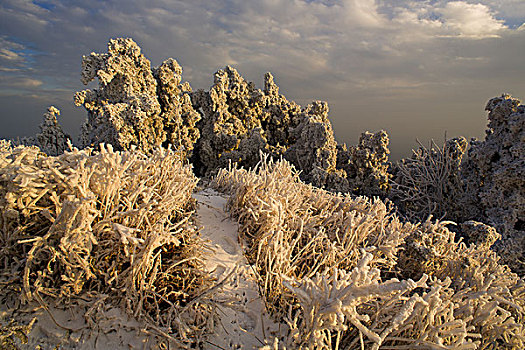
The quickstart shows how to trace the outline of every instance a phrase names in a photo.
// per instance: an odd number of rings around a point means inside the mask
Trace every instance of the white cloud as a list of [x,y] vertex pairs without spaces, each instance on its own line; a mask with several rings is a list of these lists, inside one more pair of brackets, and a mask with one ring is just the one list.
[[498,36],[506,27],[503,20],[499,20],[495,18],[492,12],[486,5],[480,4],[470,4],[463,1],[453,1],[447,3],[444,7],[438,10],[442,15],[443,21],[445,26],[461,36],[476,38],[482,38]]
[[517,28],[525,22],[525,1],[521,0],[478,0],[475,2],[487,5],[495,13],[498,18],[503,19],[508,26],[513,28]]
[[365,27],[379,27],[385,24],[385,20],[378,12],[378,8],[377,4],[375,0],[343,0],[344,7],[346,11],[341,12],[347,19],[352,25],[357,25]]

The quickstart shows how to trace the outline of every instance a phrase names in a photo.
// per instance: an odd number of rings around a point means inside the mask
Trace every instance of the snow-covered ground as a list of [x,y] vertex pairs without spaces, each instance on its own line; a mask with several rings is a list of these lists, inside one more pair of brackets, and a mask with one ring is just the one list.
[[202,226],[201,234],[204,239],[208,240],[213,252],[207,256],[206,265],[212,272],[219,282],[226,279],[220,292],[214,296],[219,301],[227,301],[219,307],[220,323],[206,345],[206,349],[256,349],[264,345],[264,339],[272,339],[279,332],[279,325],[271,321],[265,311],[264,303],[260,296],[254,273],[243,254],[243,249],[238,238],[238,226],[236,222],[231,220],[224,210],[227,198],[212,190],[207,189],[194,195],[199,204],[197,215],[199,222]]

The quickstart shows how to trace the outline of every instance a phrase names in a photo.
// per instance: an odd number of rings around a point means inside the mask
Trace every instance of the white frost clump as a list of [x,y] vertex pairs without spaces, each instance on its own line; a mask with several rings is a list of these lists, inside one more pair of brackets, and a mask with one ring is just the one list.
[[338,145],[337,162],[337,167],[343,169],[346,173],[349,185],[349,191],[354,194],[384,197],[390,189],[390,182],[391,175],[388,171],[388,156],[390,152],[388,148],[389,141],[388,134],[382,130],[376,133],[362,132],[357,146],[351,146],[347,149],[346,144]]
[[51,156],[56,156],[61,154],[66,150],[70,148],[71,142],[71,137],[63,132],[62,128],[58,123],[57,118],[60,114],[59,110],[53,106],[51,106],[44,115],[44,119],[40,127],[41,132],[36,137],[38,145],[42,151]]
[[86,305],[85,319],[88,323],[97,324],[92,318],[94,311],[104,309],[105,305],[122,308],[128,315],[144,322],[144,327],[178,349],[189,348],[202,341],[204,333],[211,332],[214,320],[214,305],[201,294],[210,288],[212,281],[201,260],[203,244],[192,218],[194,203],[192,193],[198,181],[180,154],[169,149],[157,148],[147,156],[138,150],[114,151],[111,145],[100,145],[100,151],[96,152],[91,148],[80,150],[73,148],[55,157],[47,156],[36,147],[7,147],[0,143],[0,299],[4,300],[9,296],[21,301],[37,300],[44,307],[48,302],[64,309],[80,300]]
[[432,142],[429,148],[421,144],[418,149],[414,150],[411,158],[403,159],[394,166],[391,197],[399,206],[403,213],[411,219],[424,220],[432,215],[439,218],[446,217],[447,219],[461,222],[465,220],[479,218],[479,211],[474,203],[468,197],[473,191],[468,192],[462,176],[462,161],[468,145],[467,140],[463,137],[458,137],[446,141],[442,147]]
[[[257,89],[253,83],[247,81],[233,68],[229,66],[215,73],[213,86],[208,91],[200,90],[193,93],[188,83],[181,83],[182,69],[175,60],[170,59],[153,69],[136,43],[129,39],[118,38],[109,41],[107,53],[84,56],[82,64],[82,82],[86,84],[98,77],[99,89],[79,91],[75,97],[75,104],[84,106],[88,112],[88,118],[80,137],[82,147],[95,146],[102,142],[108,143],[120,150],[129,149],[132,144],[147,153],[157,146],[171,144],[179,149],[183,149],[194,165],[196,172],[201,175],[211,175],[231,162],[247,167],[254,167],[259,159],[259,152],[263,151],[275,158],[284,157],[302,171],[302,179],[316,186],[334,191],[370,195],[384,195],[388,190],[388,137],[385,132],[374,134],[363,134],[360,144],[338,158],[338,147],[328,115],[328,103],[319,101],[303,107],[281,95],[271,73],[266,73],[263,90]],[[351,159],[342,163],[337,160],[345,157]]]
[[[411,158],[400,161],[393,169],[394,177],[391,198],[398,203],[406,215],[412,219],[423,219],[431,215],[445,218],[459,222],[474,220],[492,225],[501,235],[501,239],[494,244],[493,248],[500,253],[506,264],[522,276],[525,272],[525,107],[517,99],[505,94],[489,101],[486,106],[489,122],[484,141],[472,139],[469,147],[465,138],[461,137],[450,139],[441,147],[433,144],[428,148],[421,146]],[[472,231],[469,225],[463,225],[465,237],[477,241],[479,227]],[[493,231],[487,226],[482,230]],[[473,232],[474,236],[469,238],[469,232]]]
[[0,152],[7,152],[11,150],[13,146],[10,140],[2,139],[0,139]]
[[291,129],[291,133],[295,141],[284,154],[285,158],[305,173],[303,179],[317,187],[326,188],[340,192],[348,192],[348,184],[345,178],[346,176],[342,170],[336,169],[337,161],[337,144],[331,124],[328,118],[329,107],[327,103],[322,101],[315,101],[303,109],[301,121],[296,127]]
[[222,167],[227,167],[230,161],[248,167],[254,166],[259,161],[259,152],[263,150],[279,158],[292,142],[290,134],[291,129],[299,124],[301,117],[301,107],[294,102],[288,100],[280,94],[271,74],[265,74],[265,91],[257,90],[254,84],[245,80],[234,68],[229,66],[216,72],[214,78],[214,84],[209,91],[200,90],[193,94],[195,108],[200,109],[204,115],[201,124],[201,137],[197,145],[196,164],[202,174],[210,174]]
[[365,304],[380,298],[387,299],[400,298],[405,294],[409,294],[416,288],[427,288],[425,275],[417,282],[410,280],[400,281],[394,278],[385,282],[381,282],[381,270],[368,266],[373,258],[372,254],[365,252],[351,273],[335,268],[331,274],[318,274],[312,279],[306,278],[299,283],[288,280],[283,281],[284,285],[296,294],[301,307],[303,320],[300,327],[297,326],[299,314],[292,320],[288,320],[291,330],[292,338],[305,349],[330,348],[332,343],[331,332],[337,333],[336,348],[340,345],[341,333],[348,330],[350,324],[354,326],[373,343],[372,349],[378,349],[390,333],[397,330],[413,314],[416,303],[425,303],[417,293],[406,299],[403,307],[397,309],[397,314],[391,316],[391,324],[378,334],[367,327],[363,322],[369,323],[371,319],[366,313],[360,314],[358,308]]

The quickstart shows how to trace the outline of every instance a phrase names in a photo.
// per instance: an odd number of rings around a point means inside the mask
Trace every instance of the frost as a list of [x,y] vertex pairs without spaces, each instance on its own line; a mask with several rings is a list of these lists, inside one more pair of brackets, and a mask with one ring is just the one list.
[[[159,347],[200,348],[206,332],[214,331],[217,301],[206,296],[216,290],[201,258],[204,244],[194,223],[192,193],[198,180],[186,160],[190,159],[199,175],[215,175],[211,185],[230,194],[227,208],[240,225],[239,237],[246,247],[245,254],[252,266],[266,310],[282,325],[280,336],[260,340],[265,349],[525,349],[525,314],[524,249],[525,107],[507,94],[488,101],[489,127],[484,141],[471,140],[470,149],[465,138],[459,137],[419,149],[396,165],[388,164],[388,134],[363,132],[356,146],[336,144],[327,102],[315,101],[304,108],[283,96],[270,73],[265,74],[263,90],[248,82],[231,66],[216,72],[211,90],[192,92],[188,83],[182,83],[182,68],[171,58],[154,69],[133,40],[120,38],[109,41],[107,53],[83,56],[81,81],[86,84],[98,78],[98,89],[79,91],[74,100],[89,112],[81,134],[82,150],[76,149],[57,123],[58,110],[50,106],[38,135],[27,142],[34,146],[17,146],[0,139],[0,283],[2,296],[23,302],[35,300],[45,309],[50,302],[66,307],[78,302],[88,307],[85,318],[92,327],[106,314],[102,310],[117,307],[145,323],[163,342]],[[17,335],[22,341],[31,327],[12,323],[0,324],[0,342],[11,345]],[[390,202],[379,199],[389,196],[398,206],[399,211]],[[400,212],[411,221],[398,218]]]
[[[523,184],[525,164],[525,108],[518,100],[506,95],[489,100],[486,108],[489,112],[489,123],[485,141],[471,140],[469,148],[466,139],[460,137],[448,140],[441,148],[434,143],[428,148],[421,146],[410,159],[404,159],[394,167],[394,178],[391,196],[409,218],[421,220],[430,215],[442,217],[459,222],[474,220],[492,225],[502,237],[492,247],[500,253],[504,261],[522,276],[525,270],[523,263],[525,259],[525,190]],[[481,227],[467,223],[462,226],[467,239],[477,241],[480,237]],[[491,236],[497,235],[488,225],[482,228]]]
[[200,136],[200,132],[196,126],[196,124],[201,118],[200,114],[193,109],[190,94],[192,90],[188,82],[181,83],[182,73],[182,69],[174,59],[168,59],[161,64],[158,68],[153,69],[153,74],[157,81],[157,92],[158,98],[161,108],[161,116],[163,120],[163,126],[166,133],[166,139],[165,143],[173,145],[178,149],[184,149],[190,156],[195,143]]
[[[442,148],[432,143],[430,148],[420,147],[414,154],[412,158],[403,160],[395,166],[392,196],[394,200],[398,202],[409,217],[420,219],[429,215],[443,217],[459,222],[475,220],[494,226],[503,238],[493,246],[501,254],[506,263],[522,275],[525,270],[523,265],[525,249],[525,188],[522,183],[525,176],[525,108],[518,100],[507,95],[491,99],[486,106],[489,122],[484,141],[471,140],[469,148],[465,139],[461,137],[448,140]],[[476,229],[473,236],[479,236]]]
[[369,253],[365,253],[351,272],[335,269],[330,276],[318,274],[312,279],[306,278],[296,286],[286,280],[282,283],[297,295],[304,319],[300,329],[296,329],[297,318],[291,323],[292,335],[305,348],[312,349],[320,347],[327,347],[332,341],[330,334],[334,331],[338,333],[337,348],[339,345],[341,332],[347,330],[351,324],[373,342],[372,349],[378,349],[390,333],[397,330],[413,312],[416,303],[422,303],[423,299],[416,294],[410,298],[392,319],[392,323],[379,334],[369,329],[363,322],[370,322],[370,316],[358,313],[358,307],[371,301],[380,298],[388,299],[394,295],[400,296],[408,294],[417,288],[427,287],[426,282],[427,277],[423,276],[420,281],[416,282],[409,280],[401,281],[394,279],[381,283],[380,270],[369,266],[373,256]]
[[478,222],[470,220],[472,221],[467,221],[461,224],[462,233],[466,235],[470,242],[474,243],[479,246],[483,246],[489,248],[493,246],[501,237],[494,227]]
[[471,194],[465,187],[461,172],[462,160],[467,149],[468,144],[465,138],[457,137],[446,141],[441,148],[432,142],[428,148],[422,145],[414,151],[411,158],[403,159],[396,164],[394,171],[395,175],[392,184],[392,191],[391,196],[409,218],[423,220],[432,215],[440,218],[445,217],[450,220],[461,221],[477,218],[479,211],[474,203],[469,203],[467,197]]
[[233,67],[228,67],[215,73],[214,84],[209,91],[198,90],[194,95],[194,104],[196,109],[202,110],[203,116],[200,139],[197,146],[198,150],[196,160],[197,167],[201,167],[201,174],[210,173],[228,165],[230,161],[249,167],[255,166],[259,159],[259,151],[264,150],[271,153],[275,156],[280,156],[287,148],[291,142],[289,134],[291,126],[298,125],[300,120],[301,108],[293,102],[288,102],[283,96],[278,94],[278,90],[270,73],[265,76],[265,91],[257,90],[253,83],[247,82]]
[[[75,96],[75,104],[84,106],[88,112],[87,122],[82,128],[81,141],[82,147],[95,146],[101,142],[112,144],[119,150],[128,150],[133,144],[146,153],[160,145],[173,145],[178,149],[183,149],[194,164],[197,173],[201,175],[215,174],[218,169],[227,167],[230,162],[247,167],[254,167],[259,159],[259,152],[264,151],[276,159],[284,157],[302,171],[302,179],[317,186],[338,192],[352,191],[357,194],[384,196],[389,189],[387,172],[388,156],[388,137],[384,131],[376,134],[363,133],[359,145],[342,155],[347,150],[339,150],[328,115],[329,111],[327,102],[315,101],[304,108],[283,96],[270,73],[265,73],[263,90],[257,89],[253,83],[247,81],[230,65],[214,74],[214,83],[208,91],[200,90],[193,93],[188,83],[181,83],[182,70],[175,60],[169,59],[156,68],[152,68],[136,43],[129,39],[118,38],[109,41],[107,53],[84,56],[82,66],[82,82],[86,84],[98,77],[99,89],[80,91]],[[342,158],[348,159],[342,163],[337,160]]]
[[322,188],[327,184],[327,177],[336,175],[336,144],[331,124],[328,118],[328,106],[325,102],[317,101],[303,108],[279,94],[279,89],[270,73],[265,74],[264,91],[255,88],[254,84],[246,81],[233,67],[228,67],[215,73],[215,82],[209,92],[199,91],[195,95],[195,107],[201,109],[204,113],[201,138],[198,145],[197,167],[201,165],[202,173],[212,173],[227,166],[230,161],[246,167],[254,167],[259,160],[259,152],[264,151],[276,158],[283,156],[303,171],[303,177],[308,181]]
[[363,134],[359,144],[348,152],[346,148],[338,147],[328,115],[329,111],[328,104],[322,101],[315,101],[305,107],[300,106],[281,95],[272,75],[268,72],[265,76],[264,91],[256,89],[253,83],[247,81],[233,68],[229,66],[215,73],[214,85],[208,91],[200,90],[192,95],[195,109],[203,111],[203,119],[200,126],[201,136],[198,142],[194,163],[202,175],[215,173],[218,169],[227,167],[230,162],[249,168],[255,166],[259,160],[259,152],[263,151],[276,159],[282,156],[300,170],[302,179],[318,187],[338,192],[346,192],[350,190],[357,194],[376,195],[384,195],[389,189],[387,168],[388,160],[388,137],[384,131],[374,134],[367,133]]
[[56,107],[51,106],[44,115],[44,119],[40,127],[41,132],[36,137],[38,145],[42,151],[49,155],[54,156],[62,154],[67,148],[68,150],[71,143],[71,137],[63,132],[62,128],[58,123],[57,118],[60,114],[60,111]]
[[315,101],[303,110],[301,123],[291,130],[292,136],[296,141],[285,153],[285,158],[298,168],[306,173],[302,179],[320,188],[329,188],[340,192],[344,192],[348,191],[348,186],[344,179],[344,172],[336,170],[337,154],[337,145],[331,124],[328,118],[328,103],[320,101]]

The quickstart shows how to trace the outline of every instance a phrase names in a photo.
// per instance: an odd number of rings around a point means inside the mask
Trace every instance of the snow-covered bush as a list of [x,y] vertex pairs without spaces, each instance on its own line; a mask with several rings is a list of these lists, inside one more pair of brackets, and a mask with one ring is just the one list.
[[82,129],[80,137],[82,147],[95,146],[102,142],[112,144],[117,150],[128,150],[133,144],[146,153],[160,145],[172,145],[183,150],[192,161],[198,175],[210,175],[232,162],[247,167],[253,167],[259,161],[259,152],[263,151],[275,158],[284,157],[302,171],[302,179],[319,187],[335,191],[372,195],[384,195],[388,188],[387,160],[388,150],[388,138],[386,133],[363,134],[360,144],[341,157],[347,160],[338,166],[338,147],[328,115],[329,110],[327,102],[315,101],[305,107],[300,106],[282,95],[271,74],[266,72],[263,90],[257,89],[253,83],[247,81],[233,68],[229,66],[215,73],[214,83],[208,91],[200,90],[193,93],[188,83],[181,83],[182,69],[174,59],[169,59],[156,68],[152,68],[150,63],[142,53],[140,47],[131,39],[118,38],[110,40],[107,53],[84,56],[82,63],[82,83],[87,84],[98,77],[98,89],[76,92],[75,103],[88,111],[88,118]]
[[215,73],[215,82],[209,91],[200,90],[192,94],[194,109],[203,111],[203,118],[199,125],[202,137],[198,140],[196,155],[193,159],[197,169],[203,174],[215,173],[219,168],[226,168],[231,161],[247,168],[255,166],[259,160],[259,152],[263,151],[276,159],[283,157],[301,171],[301,179],[317,187],[339,192],[349,192],[368,195],[385,195],[389,188],[388,181],[390,176],[387,171],[388,157],[388,137],[384,130],[375,134],[367,133],[363,134],[358,145],[347,150],[346,146],[338,146],[328,115],[329,111],[328,104],[322,101],[315,101],[305,107],[300,106],[281,95],[272,75],[268,72],[265,76],[264,90],[257,89],[253,83],[247,81],[233,68],[229,66]]
[[355,146],[338,145],[337,162],[337,167],[344,170],[348,179],[350,192],[358,195],[375,196],[385,197],[390,189],[390,181],[391,175],[388,171],[388,156],[390,152],[388,148],[389,141],[388,134],[382,130],[376,133],[363,132],[360,137],[358,144]]
[[391,196],[406,216],[412,219],[424,220],[432,215],[438,218],[445,218],[461,222],[468,219],[474,219],[479,217],[479,211],[473,206],[469,206],[464,200],[467,194],[462,177],[461,170],[462,159],[467,149],[468,144],[465,138],[457,137],[446,141],[442,147],[432,142],[429,148],[422,145],[414,151],[411,158],[403,159],[395,165]]
[[331,124],[328,118],[328,104],[317,100],[303,108],[279,93],[279,89],[270,73],[265,74],[264,91],[257,89],[253,83],[247,81],[233,68],[229,66],[216,72],[214,85],[207,91],[200,90],[193,94],[194,107],[204,113],[200,126],[201,132],[194,161],[202,174],[208,174],[228,166],[230,161],[246,167],[254,167],[259,160],[259,154],[261,150],[277,158],[283,156],[303,171],[302,177],[320,187],[327,186],[327,177],[342,176],[336,172],[336,143]]
[[90,148],[69,150],[56,157],[47,156],[36,147],[0,147],[0,277],[2,298],[12,291],[26,301],[36,300],[44,304],[46,299],[63,306],[80,298],[97,302],[103,301],[123,308],[129,315],[149,322],[176,335],[176,346],[197,343],[213,318],[209,316],[213,308],[197,297],[210,286],[211,281],[200,260],[202,242],[191,219],[193,201],[191,194],[197,182],[190,167],[182,162],[183,155],[164,149],[153,149],[148,157],[136,149],[120,152],[114,151],[110,145],[101,145],[99,153]]
[[[394,168],[394,175],[390,197],[399,205],[401,210],[408,218],[421,220],[431,215],[460,223],[469,220],[475,220],[494,226],[501,235],[501,239],[496,242],[494,247],[501,255],[506,264],[521,275],[525,272],[525,108],[519,101],[506,94],[488,101],[487,106],[489,122],[484,141],[472,139],[469,148],[467,142],[463,137],[454,138],[445,142],[442,148],[433,143],[428,149],[422,146],[414,152],[412,158],[400,160]],[[463,232],[465,237],[469,238],[468,232]]]
[[276,319],[284,319],[289,327],[289,338],[274,344],[274,348],[283,347],[307,349],[418,348],[447,348],[478,349],[494,347],[519,349],[525,345],[525,332],[523,321],[525,314],[525,283],[509,270],[489,248],[497,238],[497,234],[481,234],[482,229],[473,222],[464,231],[478,229],[479,239],[468,247],[454,238],[454,234],[446,228],[447,222],[402,223],[382,201],[333,194],[302,183],[293,167],[286,161],[272,162],[264,159],[253,172],[235,168],[220,171],[214,181],[215,186],[230,193],[229,209],[241,224],[240,233],[248,245],[247,258],[254,264],[259,276],[259,283],[267,307]]

